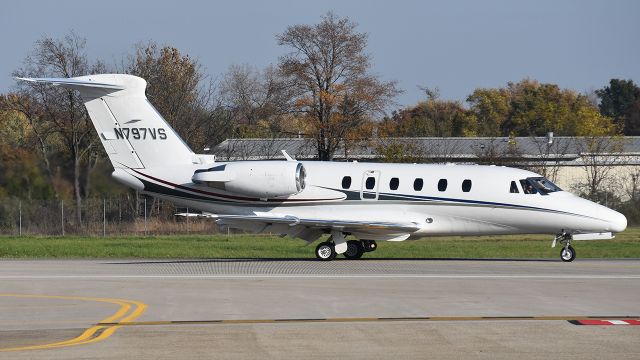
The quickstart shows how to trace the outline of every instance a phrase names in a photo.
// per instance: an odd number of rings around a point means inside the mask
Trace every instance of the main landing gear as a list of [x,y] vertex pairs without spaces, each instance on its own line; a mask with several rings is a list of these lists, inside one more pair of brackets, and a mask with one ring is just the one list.
[[[346,242],[346,250],[342,253],[346,259],[360,259],[364,253],[374,251],[377,249],[377,245],[375,241],[371,240],[350,240]],[[316,257],[322,261],[329,261],[334,259],[339,254],[336,250],[337,247],[333,241],[333,235],[330,240],[319,244],[318,245],[315,250]]]
[[335,251],[335,247],[333,243],[326,241],[328,242],[323,242],[319,244],[318,245],[315,250],[315,253],[317,258],[322,261],[329,261],[334,259],[337,255]]
[[557,235],[555,239],[553,240],[552,247],[555,247],[558,241],[561,245],[564,244],[562,248],[560,253],[560,257],[563,262],[572,262],[576,257],[576,253],[575,249],[571,245],[572,235],[564,232]]

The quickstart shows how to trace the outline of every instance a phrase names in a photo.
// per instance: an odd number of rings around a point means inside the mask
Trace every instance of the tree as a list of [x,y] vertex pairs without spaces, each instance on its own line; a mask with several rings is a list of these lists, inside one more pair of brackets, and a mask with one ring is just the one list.
[[509,138],[505,143],[504,139],[490,137],[486,139],[483,139],[478,148],[475,149],[475,154],[477,158],[477,162],[480,164],[487,164],[505,166],[515,166],[522,155],[520,148],[515,138]]
[[509,118],[511,110],[511,98],[509,93],[505,88],[499,89],[477,89],[466,99],[470,106],[469,112],[475,117],[477,124],[477,132],[478,136],[493,137],[502,135],[502,128]]
[[221,127],[226,126],[224,121],[217,121],[216,115],[222,115],[215,110],[220,104],[216,94],[216,83],[206,75],[201,65],[188,55],[183,55],[177,48],[166,46],[161,48],[154,42],[136,45],[135,53],[126,70],[129,73],[144,78],[148,84],[146,94],[150,101],[168,122],[191,147],[200,150],[210,141],[210,135],[219,131]]
[[415,106],[404,109],[398,112],[393,113],[393,117],[384,119],[380,127],[382,136],[413,137],[450,137],[473,136],[476,131],[476,118],[466,110],[459,101],[447,101],[438,99],[437,92],[430,89],[424,89],[428,100],[422,101]]
[[576,129],[578,125],[586,120],[581,117],[586,110],[595,109],[588,96],[580,94],[570,89],[562,89],[554,84],[545,84],[528,78],[516,83],[509,82],[505,88],[493,89],[476,89],[467,99],[469,106],[469,112],[476,118],[478,134],[486,136],[544,136],[549,132],[553,132],[557,135],[562,135],[572,136],[576,134]]
[[425,161],[424,149],[421,148],[418,142],[412,142],[408,143],[388,138],[386,139],[380,139],[378,144],[375,148],[376,152],[382,157],[381,162],[400,163],[419,163]]
[[599,90],[595,91],[600,100],[599,108],[602,115],[613,118],[615,123],[622,128],[625,135],[640,135],[640,88],[631,80],[611,79],[609,85]]
[[[60,154],[65,158],[61,165],[72,164],[73,190],[76,208],[76,217],[78,225],[82,225],[82,198],[88,194],[87,186],[83,188],[82,179],[88,179],[92,166],[82,167],[90,157],[97,158],[96,152],[101,151],[100,147],[94,147],[97,137],[82,100],[74,90],[32,83],[19,83],[18,93],[13,97],[9,107],[24,114],[32,126],[48,169],[48,178],[53,179],[49,162],[50,147],[54,145],[60,149]],[[14,76],[27,77],[73,77],[96,73],[104,72],[105,66],[101,62],[89,63],[86,53],[86,40],[72,32],[60,39],[45,37],[36,42],[34,50],[23,62],[24,67],[14,72]]]
[[293,102],[294,110],[308,119],[311,135],[316,141],[319,160],[331,160],[341,141],[348,136],[349,132],[357,127],[368,117],[385,112],[384,110],[400,92],[397,88],[395,81],[384,82],[370,72],[371,65],[369,56],[365,52],[367,41],[367,35],[356,31],[356,24],[348,18],[341,18],[330,12],[323,16],[321,22],[315,25],[291,25],[281,34],[277,35],[278,44],[290,48],[292,51],[280,58],[279,67],[283,75],[289,79],[296,95]]
[[[20,114],[22,118],[26,120],[26,125],[30,130],[14,131],[16,137],[6,136],[2,137],[14,146],[19,142],[23,142],[39,153],[48,181],[53,187],[53,193],[56,198],[59,196],[59,191],[55,184],[51,158],[54,151],[52,144],[56,144],[56,142],[52,141],[54,132],[50,123],[44,120],[40,121],[42,116],[43,110],[42,106],[31,98],[28,91],[23,90],[21,94],[10,93],[0,98],[0,108],[4,110],[5,120],[2,125],[4,129],[10,129],[13,127],[10,120],[9,114]],[[31,142],[27,141],[27,137],[31,138]]]
[[631,202],[640,203],[640,169],[634,169],[629,175],[627,181],[624,181],[624,189]]
[[640,95],[637,100],[632,103],[627,110],[625,121],[625,125],[623,131],[625,135],[632,136],[636,136],[640,135]]
[[538,173],[554,182],[556,181],[564,157],[574,145],[575,139],[572,137],[560,139],[555,139],[551,136],[546,137],[532,137],[531,142],[537,151],[536,157],[537,159],[536,163],[532,163],[527,168],[532,171]]
[[[33,138],[32,130],[24,115],[16,111],[0,111],[0,160],[0,198],[7,196],[16,197],[29,200],[35,198],[44,199],[53,197],[53,188],[52,184],[43,171],[38,153],[33,151]],[[0,96],[0,109],[5,107],[6,101],[5,96]]]
[[534,80],[526,79],[516,83],[509,83],[507,87],[511,100],[511,112],[509,120],[503,124],[503,134],[516,134],[520,136],[543,136],[551,131],[558,135],[570,135],[574,133],[576,125],[581,121],[576,115],[582,108],[593,108],[586,97],[568,89],[560,89],[557,85],[540,83]]
[[618,131],[618,127],[613,123],[612,119],[601,115],[595,108],[583,109],[579,115],[584,120],[578,126],[576,135],[579,137],[576,141],[577,147],[582,159],[583,167],[587,176],[585,180],[577,184],[580,191],[583,195],[595,201],[602,200],[597,198],[602,194],[607,193],[603,187],[612,180],[613,166],[619,162],[621,153],[624,146],[624,138],[620,137]]
[[272,66],[268,66],[262,71],[247,65],[232,65],[222,79],[220,89],[221,96],[224,106],[232,113],[234,125],[234,137],[268,137],[277,136],[286,131],[284,118],[287,118],[293,97],[292,90],[278,69]]

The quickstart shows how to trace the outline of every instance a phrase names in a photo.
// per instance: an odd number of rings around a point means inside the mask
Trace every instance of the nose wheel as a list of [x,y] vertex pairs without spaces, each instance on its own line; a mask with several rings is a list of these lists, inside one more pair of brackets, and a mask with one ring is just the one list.
[[572,262],[576,257],[576,253],[575,249],[571,245],[572,235],[564,232],[555,237],[552,244],[552,247],[555,247],[557,242],[563,245],[562,249],[560,253],[560,257],[563,262]]
[[576,253],[573,247],[569,245],[562,249],[560,255],[562,261],[567,262],[571,262],[575,259],[576,255]]

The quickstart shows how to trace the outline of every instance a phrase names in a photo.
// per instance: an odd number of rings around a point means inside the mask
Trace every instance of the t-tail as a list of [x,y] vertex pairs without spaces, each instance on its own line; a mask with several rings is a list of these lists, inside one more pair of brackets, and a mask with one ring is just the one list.
[[147,83],[144,79],[132,75],[114,74],[101,74],[70,78],[18,78],[26,81],[40,83],[47,83],[77,90],[81,95],[89,115],[107,154],[116,170],[129,168],[134,169],[178,166],[191,164],[195,154],[191,150],[146,98],[145,91]]

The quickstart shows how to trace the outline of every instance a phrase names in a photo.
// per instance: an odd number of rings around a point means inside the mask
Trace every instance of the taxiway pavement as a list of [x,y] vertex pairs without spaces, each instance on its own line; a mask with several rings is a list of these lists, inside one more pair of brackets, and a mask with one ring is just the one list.
[[487,358],[640,359],[640,326],[579,326],[568,323],[568,319],[584,317],[614,318],[640,316],[640,260],[577,260],[572,263],[542,260],[372,260],[320,262],[313,260],[214,259],[210,260],[0,260],[0,359],[146,358],[216,358],[243,359],[262,358],[285,359],[340,357],[369,359],[404,358]]

